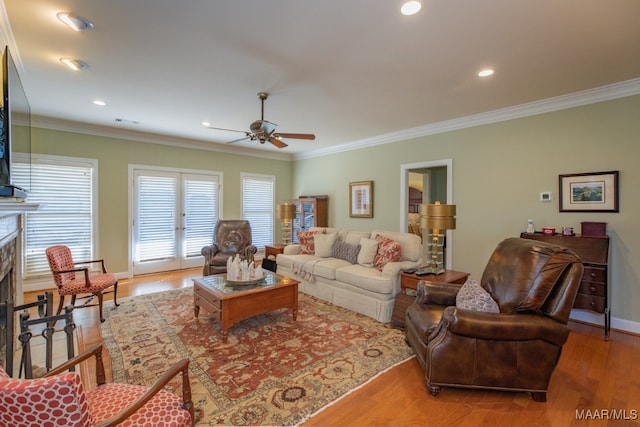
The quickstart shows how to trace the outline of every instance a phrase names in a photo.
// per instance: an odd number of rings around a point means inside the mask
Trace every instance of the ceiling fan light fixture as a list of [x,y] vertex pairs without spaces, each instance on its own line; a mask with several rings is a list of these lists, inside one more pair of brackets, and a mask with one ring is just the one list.
[[74,71],[78,71],[83,70],[89,67],[90,66],[86,63],[82,61],[70,58],[60,58],[60,62],[67,66],[69,68]]
[[412,0],[413,1],[408,1],[404,3],[401,7],[401,12],[403,15],[410,16],[418,13],[421,9],[422,5],[420,1]]
[[90,21],[85,18],[79,16],[68,12],[61,12],[56,15],[58,19],[70,28],[78,32],[82,31],[94,29],[94,24]]

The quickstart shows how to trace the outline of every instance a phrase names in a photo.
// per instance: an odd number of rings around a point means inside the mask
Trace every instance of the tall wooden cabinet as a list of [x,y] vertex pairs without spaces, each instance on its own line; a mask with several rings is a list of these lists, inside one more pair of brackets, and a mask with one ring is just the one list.
[[296,199],[292,199],[288,202],[296,206],[296,217],[293,221],[292,240],[293,243],[298,243],[297,235],[298,231],[307,230],[312,227],[328,227],[328,196],[324,195],[318,196],[300,196]]
[[554,235],[546,235],[539,233],[522,233],[521,237],[550,243],[565,247],[575,252],[583,260],[584,272],[580,287],[573,308],[590,310],[604,315],[605,341],[609,339],[610,323],[609,292],[609,237],[589,237]]

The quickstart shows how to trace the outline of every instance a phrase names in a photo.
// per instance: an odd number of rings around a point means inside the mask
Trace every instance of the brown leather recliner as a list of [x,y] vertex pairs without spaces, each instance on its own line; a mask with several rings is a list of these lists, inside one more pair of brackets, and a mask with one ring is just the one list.
[[251,227],[249,221],[245,220],[219,220],[216,225],[214,231],[214,241],[212,245],[203,247],[201,253],[205,259],[203,270],[203,275],[206,276],[215,274],[226,273],[227,259],[238,254],[241,259],[245,259],[252,262],[257,249],[252,243]]
[[435,397],[443,386],[478,388],[530,392],[535,401],[545,401],[549,382],[570,331],[567,324],[583,273],[582,261],[571,251],[562,247],[520,238],[510,238],[501,242],[494,251],[482,276],[480,284],[498,304],[501,313],[492,313],[456,308],[456,296],[461,286],[419,282],[417,298],[406,312],[406,341],[415,350],[418,360],[425,370],[426,387]]

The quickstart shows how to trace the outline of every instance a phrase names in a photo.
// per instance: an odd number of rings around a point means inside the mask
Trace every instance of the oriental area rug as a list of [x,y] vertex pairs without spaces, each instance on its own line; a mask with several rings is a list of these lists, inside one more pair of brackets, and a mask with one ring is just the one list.
[[[405,344],[403,332],[364,316],[300,293],[297,320],[293,320],[291,311],[283,309],[241,321],[230,329],[227,343],[223,344],[219,324],[201,311],[199,319],[194,317],[192,287],[122,299],[120,307],[114,308],[112,301],[105,302],[105,321],[101,326],[101,333],[111,360],[114,382],[150,385],[175,362],[184,357],[190,358],[189,372],[197,426],[227,425],[297,425],[380,374],[413,356],[412,350]],[[169,386],[173,392],[180,395],[180,383],[178,379]]]

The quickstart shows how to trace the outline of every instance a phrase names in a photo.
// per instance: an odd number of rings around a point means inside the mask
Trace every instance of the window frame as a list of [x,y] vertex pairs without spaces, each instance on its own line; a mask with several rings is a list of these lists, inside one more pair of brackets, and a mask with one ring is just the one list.
[[[24,218],[23,256],[22,268],[21,272],[25,286],[25,291],[45,289],[40,286],[50,287],[50,271],[27,275],[27,266],[26,255],[29,250],[28,231],[30,224],[29,215],[38,215],[41,211],[46,209],[46,203],[33,198],[33,189],[35,184],[34,173],[38,165],[47,165],[61,167],[65,166],[91,169],[90,193],[90,212],[89,229],[87,233],[89,240],[90,259],[99,258],[99,216],[98,211],[99,163],[97,159],[77,157],[37,154],[15,153],[13,160],[14,171],[17,164],[30,164],[31,191],[27,198],[29,202],[40,203],[40,210],[32,212],[27,212]],[[77,230],[77,223],[73,222],[73,230]]]

